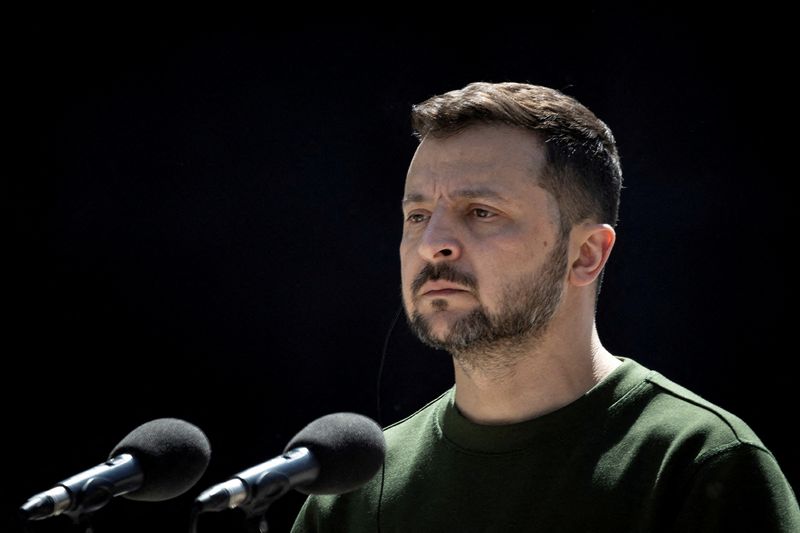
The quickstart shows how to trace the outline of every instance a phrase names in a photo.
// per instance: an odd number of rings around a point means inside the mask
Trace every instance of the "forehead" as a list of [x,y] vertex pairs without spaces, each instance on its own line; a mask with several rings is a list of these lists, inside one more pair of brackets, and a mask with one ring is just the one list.
[[475,189],[492,189],[499,193],[513,194],[521,188],[529,188],[538,184],[538,178],[545,163],[545,154],[538,137],[533,132],[507,125],[481,125],[469,127],[458,134],[442,138],[427,136],[420,144],[412,160],[406,179],[405,196],[431,194],[430,188],[446,190],[470,188]]

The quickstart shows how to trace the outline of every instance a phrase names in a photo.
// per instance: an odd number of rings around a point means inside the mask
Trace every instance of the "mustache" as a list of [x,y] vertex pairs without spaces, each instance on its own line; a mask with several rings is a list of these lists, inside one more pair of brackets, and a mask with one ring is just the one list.
[[435,281],[440,279],[462,285],[473,290],[477,290],[477,281],[474,276],[457,270],[450,263],[441,263],[437,264],[427,263],[413,281],[411,286],[412,294],[417,294],[424,284],[428,281]]

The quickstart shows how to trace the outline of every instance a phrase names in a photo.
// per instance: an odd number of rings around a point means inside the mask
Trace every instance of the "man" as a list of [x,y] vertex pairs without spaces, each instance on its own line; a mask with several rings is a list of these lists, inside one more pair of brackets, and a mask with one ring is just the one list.
[[400,248],[404,307],[411,327],[424,343],[449,351],[454,360],[455,386],[415,414],[385,429],[388,449],[384,469],[365,487],[342,496],[310,496],[296,520],[294,532],[439,532],[800,531],[800,510],[791,488],[770,452],[743,421],[631,360],[613,356],[602,346],[593,320],[602,272],[614,245],[621,181],[619,158],[611,131],[583,105],[553,89],[517,83],[477,83],[430,99],[413,108],[413,126],[421,141],[409,168],[403,201],[404,229]]

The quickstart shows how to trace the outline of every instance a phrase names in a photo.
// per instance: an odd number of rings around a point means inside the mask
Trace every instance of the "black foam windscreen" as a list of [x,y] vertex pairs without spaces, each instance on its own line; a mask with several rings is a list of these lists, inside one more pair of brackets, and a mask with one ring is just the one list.
[[111,451],[110,458],[127,452],[135,457],[139,464],[143,473],[143,482],[141,487],[135,491],[125,494],[125,498],[144,501],[159,501],[173,498],[189,490],[201,477],[209,464],[211,452],[209,441],[203,432],[195,426],[183,420],[172,418],[161,418],[145,423],[133,430]]
[[372,479],[381,467],[385,457],[385,439],[380,426],[370,418],[354,413],[334,413],[322,417],[312,422],[300,431],[287,445],[284,452],[301,447],[307,447],[319,463],[320,471],[316,481],[296,488],[300,492],[307,494],[340,494],[354,490]]

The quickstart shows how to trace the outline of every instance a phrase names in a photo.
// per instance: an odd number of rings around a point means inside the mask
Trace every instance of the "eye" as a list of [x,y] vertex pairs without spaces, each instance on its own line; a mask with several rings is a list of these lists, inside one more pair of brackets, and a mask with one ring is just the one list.
[[472,208],[471,213],[477,218],[487,219],[496,216],[496,214],[486,209],[480,208]]
[[427,219],[427,215],[423,213],[413,212],[406,216],[406,222],[414,224],[421,223]]

